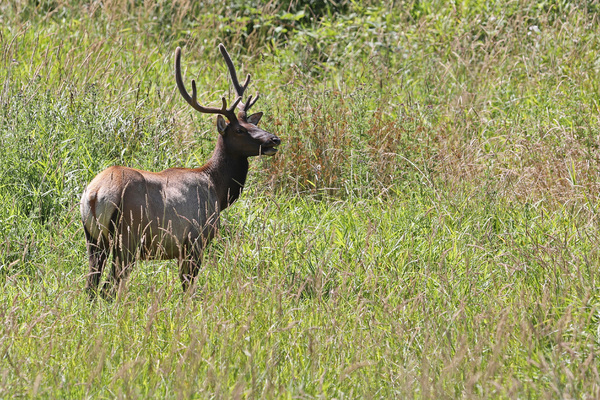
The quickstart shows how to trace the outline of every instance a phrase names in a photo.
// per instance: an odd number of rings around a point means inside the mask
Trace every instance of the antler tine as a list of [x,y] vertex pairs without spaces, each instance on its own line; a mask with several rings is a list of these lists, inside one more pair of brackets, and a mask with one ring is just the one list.
[[244,106],[243,107],[243,111],[247,112],[251,107],[255,104],[259,97],[259,94],[257,93],[253,101],[252,99],[252,95],[249,96],[248,100]]
[[[240,96],[238,96],[230,108],[225,111],[235,114],[234,111],[235,109],[240,103],[242,99]],[[224,110],[226,106],[226,101],[224,96],[223,98],[223,106]]]
[[192,95],[190,96],[184,85],[181,72],[181,48],[177,46],[175,57],[176,55],[175,64],[175,77],[178,88],[182,96],[190,106],[201,113],[216,114],[224,115],[230,122],[237,119],[234,111],[242,99],[240,95],[228,110],[225,97],[221,98],[223,103],[222,108],[205,107],[197,103],[197,90],[195,80],[192,80]]
[[[247,77],[242,85],[240,85],[238,80],[236,71],[232,61],[227,51],[222,43],[218,47],[226,62],[236,93],[239,97],[243,97],[243,95],[249,84],[251,79],[251,75],[247,73]],[[246,104],[240,102],[239,107],[242,111],[248,111],[256,101],[258,97],[258,94],[255,98],[254,102],[250,102],[251,96]]]
[[225,60],[235,89],[238,96],[242,97],[249,83],[250,79],[250,74],[247,75],[246,79],[242,85],[240,85],[237,76],[236,70],[230,57],[227,51],[221,42],[218,47]]

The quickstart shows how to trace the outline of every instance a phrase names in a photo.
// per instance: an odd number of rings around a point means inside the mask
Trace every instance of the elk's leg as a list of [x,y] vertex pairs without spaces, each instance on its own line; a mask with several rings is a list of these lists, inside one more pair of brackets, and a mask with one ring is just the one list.
[[201,262],[200,259],[201,258],[195,259],[188,258],[180,261],[180,277],[182,285],[183,291],[186,292],[192,288],[196,282],[197,276],[200,269]]
[[102,291],[103,297],[108,300],[114,299],[115,295],[124,289],[124,285],[134,263],[134,257],[132,257],[128,251],[114,251],[113,254],[112,267],[107,282],[104,283]]
[[180,269],[179,274],[182,285],[183,291],[186,292],[193,290],[200,268],[204,245],[203,240],[197,240],[193,245],[188,244],[183,246],[183,250],[181,254],[180,262]]
[[199,236],[193,240],[188,237],[188,241],[183,245],[183,250],[180,254],[180,275],[183,291],[186,292],[194,287],[196,283],[197,277],[200,270],[203,252],[206,247],[215,235],[219,224],[219,214],[212,214],[207,220]]
[[132,246],[132,239],[129,230],[125,232],[119,232],[112,250],[113,257],[111,270],[107,280],[104,284],[102,290],[102,294],[104,298],[110,300],[114,298],[117,293],[123,289],[123,285],[130,273],[135,260],[134,248]]
[[87,249],[89,257],[89,271],[87,276],[85,289],[88,293],[90,300],[92,300],[96,297],[101,277],[108,258],[109,252],[108,240],[101,236],[97,239],[93,238],[85,226],[84,227],[86,238]]

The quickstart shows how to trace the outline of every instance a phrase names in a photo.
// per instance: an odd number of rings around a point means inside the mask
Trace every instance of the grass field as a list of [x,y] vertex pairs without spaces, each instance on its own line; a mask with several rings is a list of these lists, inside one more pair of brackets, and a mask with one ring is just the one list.
[[[205,2],[149,0],[145,1],[9,0],[0,4],[0,397],[63,398],[536,398],[589,399],[600,397],[600,217],[600,2],[398,0],[389,3],[318,0]],[[252,92],[262,93],[254,109],[266,113],[260,125],[280,136],[283,143],[276,157],[254,159],[242,198],[224,212],[222,230],[205,253],[196,294],[183,295],[175,262],[139,262],[118,300],[89,302],[83,289],[88,266],[78,202],[85,185],[102,169],[116,164],[157,171],[176,166],[197,167],[210,157],[217,135],[214,118],[196,113],[179,97],[173,75],[174,49],[182,46],[186,81],[196,79],[202,100],[216,107],[222,94],[232,97],[225,66],[216,45],[225,43],[241,74],[253,73]]]

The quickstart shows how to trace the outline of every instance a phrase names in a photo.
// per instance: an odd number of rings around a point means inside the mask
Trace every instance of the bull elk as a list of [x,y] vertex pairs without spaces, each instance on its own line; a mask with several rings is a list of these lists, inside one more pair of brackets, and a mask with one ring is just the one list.
[[[241,101],[250,80],[249,73],[243,85],[239,84],[235,68],[224,46],[220,44],[219,49],[226,62],[237,97],[229,108],[224,96],[221,108],[206,107],[198,104],[196,84],[192,79],[192,95],[186,90],[181,73],[181,49],[177,47],[175,55],[175,80],[182,97],[193,108],[201,113],[217,114],[216,123],[219,134],[214,152],[206,164],[198,168],[171,168],[158,173],[120,166],[112,166],[101,172],[91,181],[83,193],[80,205],[89,258],[89,269],[86,285],[90,298],[95,298],[104,268],[110,255],[112,255],[112,268],[100,293],[105,297],[112,297],[127,277],[137,259],[178,259],[179,273],[184,292],[192,286],[199,271],[203,250],[214,236],[219,226],[219,214],[239,197],[244,187],[249,166],[248,157],[275,154],[280,141],[277,136],[258,127],[262,112],[247,115],[259,96],[249,96],[246,102]],[[240,110],[236,117],[235,108]]]

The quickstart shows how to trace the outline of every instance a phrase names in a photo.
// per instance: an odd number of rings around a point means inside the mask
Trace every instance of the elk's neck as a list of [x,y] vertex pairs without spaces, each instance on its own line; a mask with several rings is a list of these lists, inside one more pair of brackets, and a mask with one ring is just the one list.
[[249,165],[248,158],[244,156],[237,156],[227,153],[223,142],[223,138],[219,136],[216,148],[210,160],[202,168],[210,177],[215,187],[219,201],[219,206],[220,210],[224,210],[238,198],[243,190],[248,172]]

